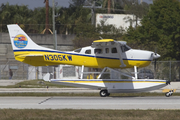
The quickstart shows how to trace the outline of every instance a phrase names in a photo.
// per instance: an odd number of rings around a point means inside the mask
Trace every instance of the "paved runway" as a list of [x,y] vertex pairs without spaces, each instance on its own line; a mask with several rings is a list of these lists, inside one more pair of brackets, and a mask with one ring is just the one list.
[[180,109],[180,97],[178,96],[172,96],[170,97],[121,97],[104,97],[106,98],[98,97],[0,97],[0,109],[6,108],[19,109],[141,109],[145,110],[150,109]]

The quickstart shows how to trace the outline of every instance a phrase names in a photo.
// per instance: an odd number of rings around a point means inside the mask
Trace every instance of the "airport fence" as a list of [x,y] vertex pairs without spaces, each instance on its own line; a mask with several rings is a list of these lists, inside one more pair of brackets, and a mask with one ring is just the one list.
[[152,61],[150,65],[146,67],[142,68],[138,68],[138,78],[140,79],[144,78],[151,79],[160,79],[165,80],[176,81],[180,81],[180,61],[155,61],[157,62],[153,61]]
[[[68,66],[64,65],[53,67],[55,66],[48,66],[50,67],[45,66],[41,67],[37,67],[31,66],[27,64],[16,61],[11,61],[9,60],[5,62],[1,62],[0,60],[0,80],[5,79],[17,79],[22,80],[39,79],[43,79],[43,76],[47,73],[51,73],[51,78],[55,78],[54,77],[62,79],[64,78],[68,78],[68,77],[72,79],[75,78],[79,78],[81,69],[81,67]],[[157,61],[156,64],[153,62],[148,66],[144,68],[138,68],[138,78],[143,79],[141,78],[154,79],[163,79],[173,81],[180,81],[180,61]],[[132,69],[123,69],[122,71],[129,74],[134,75],[134,70]],[[87,76],[89,75],[84,75],[84,78],[91,78]],[[85,71],[89,71],[88,67]]]

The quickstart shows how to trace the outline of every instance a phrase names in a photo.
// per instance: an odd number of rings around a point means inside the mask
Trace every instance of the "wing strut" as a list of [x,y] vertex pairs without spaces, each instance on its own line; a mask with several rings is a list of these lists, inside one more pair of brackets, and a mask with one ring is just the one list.
[[137,68],[135,65],[134,68],[135,79],[138,79],[137,73],[138,75]]
[[84,66],[83,64],[82,66],[80,79],[84,79],[83,78]]
[[126,66],[123,61],[122,56],[122,50],[120,49],[121,45],[122,44],[120,44],[117,42],[116,41],[117,47],[116,46],[118,54],[119,55],[119,59],[121,64],[120,67],[126,67]]
[[106,66],[99,75],[97,79],[101,79],[100,78],[107,68]]

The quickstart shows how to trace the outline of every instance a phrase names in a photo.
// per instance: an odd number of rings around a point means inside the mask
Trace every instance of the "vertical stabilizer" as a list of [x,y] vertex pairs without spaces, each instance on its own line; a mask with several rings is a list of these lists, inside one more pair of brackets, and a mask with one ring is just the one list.
[[41,49],[45,50],[46,49],[50,50],[50,49],[43,47],[40,46],[33,42],[29,36],[16,24],[11,24],[13,25],[7,25],[9,33],[12,46],[13,50],[32,49]]

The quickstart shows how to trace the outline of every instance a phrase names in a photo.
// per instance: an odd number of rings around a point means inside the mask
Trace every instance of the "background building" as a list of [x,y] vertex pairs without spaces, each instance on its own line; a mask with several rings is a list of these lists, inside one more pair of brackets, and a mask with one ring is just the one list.
[[[102,25],[102,23],[105,25],[113,25],[117,28],[121,28],[126,31],[129,27],[129,26],[136,27],[136,17],[135,15],[127,14],[96,14],[96,27],[99,25],[97,24]],[[140,25],[140,21],[138,18],[137,23],[137,25]]]

